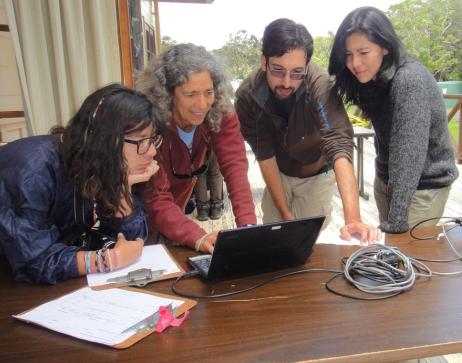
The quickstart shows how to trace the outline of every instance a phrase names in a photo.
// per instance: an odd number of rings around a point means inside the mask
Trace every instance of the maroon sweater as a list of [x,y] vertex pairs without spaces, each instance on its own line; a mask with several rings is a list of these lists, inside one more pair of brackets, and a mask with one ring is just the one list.
[[203,165],[210,144],[216,154],[220,170],[224,178],[231,201],[237,227],[256,223],[255,209],[249,183],[247,178],[248,164],[245,147],[237,116],[234,112],[229,116],[223,116],[220,132],[212,132],[204,122],[195,129],[191,156],[186,146],[179,136],[175,123],[171,122],[170,130],[164,139],[159,159],[161,170],[153,181],[154,191],[145,192],[145,204],[148,215],[149,229],[158,231],[163,235],[174,242],[194,248],[196,241],[206,233],[201,227],[185,215],[183,211],[193,191],[196,181],[196,177],[185,179],[178,178],[172,173],[189,175]]

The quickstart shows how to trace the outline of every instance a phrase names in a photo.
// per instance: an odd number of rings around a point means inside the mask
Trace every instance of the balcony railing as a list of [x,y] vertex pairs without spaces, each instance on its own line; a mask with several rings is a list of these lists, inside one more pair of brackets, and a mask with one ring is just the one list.
[[444,94],[443,97],[448,100],[456,100],[455,104],[449,112],[448,115],[448,121],[449,123],[459,110],[459,125],[458,140],[454,140],[456,148],[456,159],[459,164],[462,164],[462,94]]

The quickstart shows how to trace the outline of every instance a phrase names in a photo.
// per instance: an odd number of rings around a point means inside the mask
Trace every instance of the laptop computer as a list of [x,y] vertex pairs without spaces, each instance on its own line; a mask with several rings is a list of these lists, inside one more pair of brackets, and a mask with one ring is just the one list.
[[312,248],[318,236],[325,218],[324,216],[313,217],[252,226],[220,231],[215,244],[213,255],[202,255],[188,258],[189,264],[199,272],[203,279],[207,281],[213,281],[245,276],[287,268],[304,264],[312,252]]

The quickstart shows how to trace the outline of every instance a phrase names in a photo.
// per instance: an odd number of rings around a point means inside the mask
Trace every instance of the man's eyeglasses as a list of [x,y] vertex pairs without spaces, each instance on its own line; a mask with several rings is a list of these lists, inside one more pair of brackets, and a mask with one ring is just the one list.
[[[269,71],[274,77],[282,79],[286,77],[287,71],[287,70],[279,66],[271,65],[268,61],[267,64],[267,68]],[[291,80],[302,80],[306,75],[307,69],[306,66],[302,72],[298,72],[292,71],[288,74]]]
[[179,179],[190,179],[194,177],[198,177],[204,175],[208,170],[208,160],[202,165],[197,169],[191,172],[191,174],[184,174],[178,173],[175,169],[173,165],[172,152],[172,147],[170,142],[169,148],[169,152],[171,169],[173,176],[174,176]]
[[161,134],[157,134],[155,135],[150,137],[135,141],[133,140],[124,139],[125,142],[130,144],[137,145],[137,154],[140,155],[147,153],[150,148],[151,144],[152,145],[156,148],[154,149],[159,149],[162,144],[163,140],[163,138]]

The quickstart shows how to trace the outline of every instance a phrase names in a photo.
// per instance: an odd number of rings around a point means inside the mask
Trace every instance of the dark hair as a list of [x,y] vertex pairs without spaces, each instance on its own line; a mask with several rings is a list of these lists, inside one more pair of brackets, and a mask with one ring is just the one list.
[[[374,103],[376,98],[379,97],[381,92],[386,92],[389,82],[394,76],[405,55],[405,51],[403,46],[396,34],[391,23],[384,13],[378,9],[373,7],[360,7],[349,13],[343,21],[337,31],[330,56],[328,70],[331,75],[335,76],[335,82],[334,86],[336,90],[346,101],[358,105],[368,114],[368,106]],[[388,54],[384,55],[382,63],[373,85],[364,85],[359,82],[346,66],[346,39],[354,33],[364,34],[372,42],[388,50]]]
[[133,208],[133,201],[128,184],[127,163],[123,155],[124,137],[127,133],[143,130],[152,124],[156,132],[162,132],[159,119],[149,100],[142,94],[118,84],[112,84],[97,90],[86,98],[77,113],[69,122],[66,128],[58,127],[52,130],[52,134],[61,136],[59,151],[61,159],[64,165],[66,175],[73,180],[76,192],[86,199],[98,202],[98,213],[105,217],[112,217],[118,212],[121,206],[120,199],[124,197],[131,208]]
[[136,82],[136,88],[147,96],[156,106],[164,124],[169,124],[172,117],[172,113],[173,99],[175,88],[183,84],[188,81],[190,75],[204,71],[208,71],[212,80],[215,94],[215,100],[211,108],[204,119],[212,131],[219,131],[221,126],[222,116],[231,112],[233,107],[231,102],[233,95],[232,87],[225,74],[224,67],[212,53],[208,51],[203,47],[188,43],[176,45],[152,59],[143,71],[139,76]]
[[308,63],[313,53],[313,39],[312,37],[304,25],[295,23],[294,21],[284,18],[275,20],[266,26],[262,41],[262,54],[267,59],[270,57],[279,57],[290,51],[297,49],[301,49],[305,51]]

